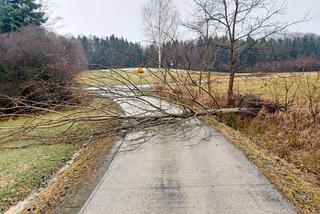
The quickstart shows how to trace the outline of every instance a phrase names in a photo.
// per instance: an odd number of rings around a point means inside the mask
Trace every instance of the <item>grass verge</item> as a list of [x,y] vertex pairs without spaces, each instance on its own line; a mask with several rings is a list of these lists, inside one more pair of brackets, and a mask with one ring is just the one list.
[[297,208],[302,214],[313,214],[320,213],[320,188],[314,183],[317,179],[311,174],[304,173],[293,164],[288,163],[282,159],[259,146],[249,137],[239,131],[236,130],[219,122],[211,117],[212,118],[208,118],[209,123],[215,127],[219,131],[223,134],[253,162],[257,166],[261,169],[264,174],[277,188],[283,192],[286,196]]
[[112,148],[116,138],[115,136],[111,136],[107,139],[99,139],[87,145],[81,152],[74,162],[67,170],[57,177],[57,179],[35,198],[21,213],[78,213],[81,208],[84,204],[106,171],[113,155],[108,155]]
[[[116,112],[120,109],[113,102],[106,99],[96,99],[87,102],[85,108],[75,107],[58,112],[39,115],[28,115],[28,117],[20,117],[0,122],[0,134],[1,140],[9,133],[15,133],[14,137],[7,141],[0,142],[0,213],[15,205],[22,200],[38,189],[46,186],[49,179],[53,177],[66,163],[72,159],[73,155],[81,149],[85,143],[89,140],[93,130],[102,130],[107,126],[112,126],[112,121],[107,120],[96,122],[92,122],[84,120],[75,120],[96,115],[100,115],[108,111],[112,111]],[[104,155],[107,156],[107,149],[102,149],[94,152],[105,152]],[[108,147],[113,139],[111,136],[106,144]],[[53,202],[47,201],[49,206]],[[87,167],[83,164],[83,168]]]
[[[0,212],[3,212],[11,206],[15,205],[18,201],[22,200],[30,194],[34,190],[43,186],[49,178],[69,160],[74,152],[80,147],[80,142],[75,142],[72,144],[67,143],[51,144],[43,144],[42,142],[35,140],[17,140],[0,147]],[[25,124],[25,119],[19,118],[12,121],[1,122],[0,126],[8,126],[9,124],[20,125]]]

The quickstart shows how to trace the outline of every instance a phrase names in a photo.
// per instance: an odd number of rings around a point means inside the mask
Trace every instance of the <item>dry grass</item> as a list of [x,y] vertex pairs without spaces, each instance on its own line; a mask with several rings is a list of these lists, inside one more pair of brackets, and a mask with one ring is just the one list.
[[[243,117],[231,115],[221,118],[229,127],[213,122],[215,126],[220,127],[219,130],[229,137],[265,174],[296,206],[302,214],[320,213],[320,105],[320,73],[312,72],[310,73],[285,73],[263,74],[237,74],[235,82],[235,95],[240,96],[253,96],[265,101],[284,105],[287,110],[282,112],[270,113],[263,110],[254,118]],[[198,72],[187,73],[182,71],[172,73],[166,81],[171,82],[178,82],[172,85],[174,92],[167,87],[157,87],[157,91],[162,90],[161,95],[182,101],[186,104],[195,108],[202,108],[196,102],[211,108],[217,107],[212,97],[208,96],[209,85],[205,85],[207,74]],[[223,107],[226,102],[225,98],[228,84],[228,78],[227,74],[212,73],[210,87],[215,98]],[[103,85],[113,85],[123,83],[122,76],[127,76],[124,82],[141,83],[155,83],[160,80],[151,73],[145,73],[142,77],[124,71],[116,81],[108,76],[106,81],[99,81]],[[93,80],[97,78],[97,73],[91,73],[86,78],[90,80],[94,76]],[[197,86],[201,75],[203,81],[202,90]],[[187,87],[180,87],[188,79]],[[99,80],[104,80],[100,75]],[[98,74],[104,76],[104,72]],[[161,76],[162,72],[156,74]]]
[[[163,83],[164,81],[173,83],[174,82],[178,83],[182,83],[186,81],[199,81],[200,75],[203,80],[207,78],[207,73],[200,72],[194,71],[176,70],[174,69],[167,71],[163,69],[144,68],[144,74],[137,74],[138,68],[131,69],[124,69],[102,70],[94,70],[81,73],[76,79],[80,84],[92,86],[100,86],[98,87],[109,86],[121,85],[130,84],[152,84]],[[219,82],[224,82],[228,80],[228,75],[223,73],[213,72],[212,71],[211,76],[213,80],[217,80]],[[251,76],[250,74],[241,74],[240,77]]]
[[222,133],[242,151],[254,164],[258,166],[269,180],[286,195],[289,200],[296,206],[300,213],[305,214],[318,214],[320,211],[320,192],[319,185],[316,185],[317,178],[312,174],[306,173],[302,171],[293,164],[291,164],[275,155],[260,145],[258,141],[250,136],[243,134],[243,133],[221,123],[212,118],[206,118],[210,123]]
[[139,84],[152,83],[157,81],[155,77],[151,74],[147,72],[143,74],[137,74],[136,70],[129,70],[131,71],[125,70],[99,70],[95,71],[90,71],[84,72],[80,75],[78,76],[77,81],[81,84],[91,86],[97,86],[101,87],[106,86],[123,85],[132,83],[133,84]]
[[[266,175],[297,207],[303,214],[320,213],[320,73],[283,73],[279,74],[270,74],[253,76],[248,74],[241,74],[237,76],[235,83],[235,98],[251,97],[255,97],[265,102],[279,104],[286,107],[287,111],[278,111],[272,114],[263,109],[256,118],[233,115],[228,115],[219,119],[230,127],[218,123],[214,123],[215,126],[220,127],[219,130],[232,139],[235,143]],[[190,98],[183,100],[190,106],[194,106],[195,109],[202,107],[195,102],[198,102],[208,107],[213,108],[217,107],[210,96],[205,92],[209,87],[205,86],[203,91],[199,90],[199,87],[190,85],[187,89],[180,90],[175,92],[176,96],[169,96],[172,99]],[[212,92],[221,105],[224,106],[226,102],[225,97],[227,90],[227,79],[223,76],[218,79],[213,79],[211,86]],[[170,90],[165,86],[161,95],[168,96]]]
[[239,116],[228,116],[223,119],[226,124],[252,137],[252,138],[260,148],[262,148],[285,161],[294,165],[303,172],[314,175],[316,179],[315,184],[320,186],[320,121],[314,122],[312,117],[305,114],[294,112],[279,112],[272,114],[262,111],[254,118],[242,118]]

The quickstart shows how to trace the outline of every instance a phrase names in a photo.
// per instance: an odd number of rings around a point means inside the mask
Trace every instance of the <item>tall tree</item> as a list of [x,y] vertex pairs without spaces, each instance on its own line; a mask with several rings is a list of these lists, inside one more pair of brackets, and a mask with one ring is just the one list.
[[40,11],[41,5],[35,2],[35,0],[0,0],[0,33],[5,33],[9,32],[14,31],[22,27],[27,26],[33,25],[39,26],[47,21],[47,18],[45,17],[45,13]]
[[174,38],[177,31],[178,21],[178,14],[176,10],[175,11],[175,6],[172,0],[149,0],[146,4],[143,10],[143,14],[145,29],[146,34],[152,41],[157,48],[158,56],[158,60],[159,68],[161,68],[162,62],[162,54],[163,44],[170,39]]
[[[233,93],[233,88],[236,69],[236,65],[243,56],[262,39],[281,31],[294,24],[299,22],[283,23],[279,21],[279,16],[284,14],[286,0],[279,1],[275,0],[212,0],[208,1],[198,0],[192,0],[208,15],[208,19],[218,24],[218,31],[226,35],[227,35],[228,41],[225,47],[229,52],[229,67],[230,77],[228,89],[228,100],[229,104]],[[249,47],[246,42],[249,37],[255,38],[255,41]],[[209,10],[206,8],[214,8],[214,10]]]

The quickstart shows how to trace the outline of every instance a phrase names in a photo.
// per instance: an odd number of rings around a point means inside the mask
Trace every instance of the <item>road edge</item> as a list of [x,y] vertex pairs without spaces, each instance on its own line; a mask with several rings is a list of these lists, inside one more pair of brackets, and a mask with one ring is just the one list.
[[264,176],[266,176],[269,181],[293,204],[299,213],[304,214],[315,214],[320,213],[320,205],[311,202],[313,197],[320,197],[320,190],[312,185],[311,183],[301,177],[301,171],[277,157],[273,156],[266,151],[260,148],[245,135],[238,131],[218,121],[211,116],[204,118],[208,124],[212,126],[220,132],[250,160],[254,165],[260,169]]

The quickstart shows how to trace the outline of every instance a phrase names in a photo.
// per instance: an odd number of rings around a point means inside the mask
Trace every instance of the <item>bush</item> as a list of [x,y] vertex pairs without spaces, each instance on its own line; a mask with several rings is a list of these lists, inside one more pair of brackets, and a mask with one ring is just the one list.
[[15,32],[0,35],[0,93],[3,97],[0,101],[0,107],[9,107],[13,105],[6,96],[17,98],[21,98],[28,102],[40,102],[48,105],[66,101],[72,99],[72,95],[69,89],[73,82],[74,75],[85,69],[86,60],[81,45],[73,38],[66,38],[47,31],[43,28],[39,27],[27,27]]

